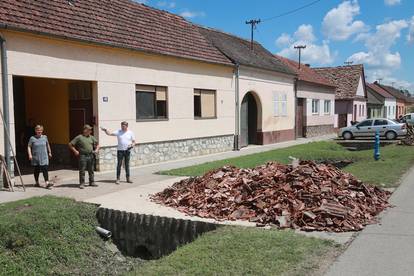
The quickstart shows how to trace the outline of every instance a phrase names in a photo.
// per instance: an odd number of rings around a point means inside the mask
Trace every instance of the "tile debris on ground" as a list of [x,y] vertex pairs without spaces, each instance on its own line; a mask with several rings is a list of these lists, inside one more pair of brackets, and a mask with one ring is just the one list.
[[247,220],[255,223],[259,226],[274,225],[280,228],[292,228],[307,231],[319,231],[338,232],[362,230],[365,225],[376,222],[376,216],[382,211],[389,206],[388,199],[391,193],[374,186],[363,183],[352,175],[342,171],[329,164],[320,164],[310,161],[302,161],[287,165],[271,162],[253,169],[241,169],[231,166],[227,166],[208,172],[203,176],[181,180],[169,188],[152,196],[154,201],[176,209],[189,215],[220,220]]

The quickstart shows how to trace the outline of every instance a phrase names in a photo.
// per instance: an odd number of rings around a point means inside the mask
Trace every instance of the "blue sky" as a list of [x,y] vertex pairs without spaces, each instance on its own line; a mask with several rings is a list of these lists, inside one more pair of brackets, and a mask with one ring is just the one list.
[[[352,61],[356,63],[364,63],[369,82],[381,78],[383,83],[394,83],[394,86],[407,88],[414,92],[414,0],[321,0],[314,5],[290,15],[260,23],[255,33],[255,39],[272,52],[281,54],[291,58],[297,58],[293,45],[306,43],[307,47],[303,53],[304,62],[309,63],[313,66],[331,66],[342,65],[346,61]],[[293,0],[289,1],[275,0],[258,0],[254,1],[242,0],[137,0],[150,6],[169,11],[183,16],[190,21],[203,25],[216,28],[248,39],[250,35],[250,27],[244,23],[248,19],[265,19],[308,4],[315,0]]]

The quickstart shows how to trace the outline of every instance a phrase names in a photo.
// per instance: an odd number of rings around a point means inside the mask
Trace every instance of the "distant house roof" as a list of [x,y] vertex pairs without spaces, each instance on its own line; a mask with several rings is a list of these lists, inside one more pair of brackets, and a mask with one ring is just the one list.
[[258,43],[254,41],[254,50],[251,50],[251,46],[250,41],[241,38],[218,30],[198,26],[200,32],[216,47],[225,55],[235,63],[238,64],[262,69],[279,72],[292,75],[296,75],[294,71],[292,70],[282,62],[274,57],[271,53]]
[[301,68],[299,70],[299,63],[290,59],[277,55],[275,55],[276,58],[280,60],[285,64],[298,75],[298,80],[320,85],[332,87],[337,87],[327,79],[307,65],[303,64],[301,64]]
[[395,97],[391,95],[391,94],[381,87],[374,84],[367,83],[366,85],[369,90],[383,98],[395,99]]
[[367,102],[368,104],[377,105],[382,105],[384,104],[384,100],[385,98],[378,96],[378,95],[375,91],[368,87],[367,88]]
[[374,85],[379,87],[385,90],[394,97],[398,99],[399,100],[405,101],[409,98],[399,90],[391,86],[384,85],[377,82],[374,82]]
[[4,0],[0,0],[0,29],[9,29],[53,36],[66,39],[70,39],[147,52],[227,65],[232,65],[231,61],[227,58],[201,35],[197,27],[186,21],[183,17],[159,10],[128,0]]
[[336,99],[361,99],[366,98],[356,95],[360,79],[362,78],[362,81],[365,82],[364,75],[364,69],[362,63],[357,65],[350,65],[346,66],[332,67],[314,68],[315,71],[336,85]]

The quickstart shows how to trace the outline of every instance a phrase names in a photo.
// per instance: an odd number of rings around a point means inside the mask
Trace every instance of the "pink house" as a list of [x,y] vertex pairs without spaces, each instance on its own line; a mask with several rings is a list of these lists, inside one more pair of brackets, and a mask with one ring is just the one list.
[[365,81],[364,68],[362,64],[354,65],[334,67],[315,68],[316,71],[331,82],[336,85],[335,98],[335,114],[338,128],[339,128],[351,125],[351,121],[360,121],[367,118],[367,95]]

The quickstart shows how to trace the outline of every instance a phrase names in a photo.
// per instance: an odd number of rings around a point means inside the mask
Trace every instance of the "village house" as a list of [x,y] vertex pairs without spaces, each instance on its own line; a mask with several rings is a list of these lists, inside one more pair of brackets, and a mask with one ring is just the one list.
[[290,59],[277,55],[275,56],[297,73],[296,86],[295,84],[297,102],[296,111],[296,129],[297,137],[313,137],[333,133],[336,126],[335,113],[334,109],[335,105],[335,85],[316,72],[306,64],[301,64],[299,67],[299,63]]
[[[53,1],[5,0],[0,2],[0,31],[5,77],[2,87],[4,101],[2,106],[11,135],[12,144],[21,160],[25,159],[25,143],[23,139],[25,131],[35,123],[44,125],[54,152],[53,164],[67,166],[76,162],[67,150],[67,142],[81,131],[83,124],[87,123],[92,125],[102,147],[98,158],[98,170],[111,170],[115,167],[116,140],[103,134],[98,128],[118,129],[121,121],[128,121],[130,127],[136,134],[138,143],[131,157],[132,166],[238,149],[249,144],[268,144],[295,138],[295,104],[294,85],[295,73],[274,57],[259,44],[255,43],[252,51],[248,41],[222,32],[196,26],[179,16],[127,0],[111,1],[71,1],[63,0]],[[2,131],[1,142],[6,145],[4,138]]]
[[235,76],[236,88],[236,105],[238,105],[239,115],[236,114],[236,121],[239,121],[240,129],[236,132],[236,136],[239,136],[239,148],[252,144],[258,144],[262,145],[295,139],[295,105],[294,80],[296,76],[295,72],[275,57],[258,43],[249,41],[230,34],[213,29],[203,27],[199,27],[200,32],[218,49],[235,64],[236,72]]
[[368,99],[368,115],[367,113],[368,118],[383,117],[383,118],[394,119],[396,118],[396,98],[389,93],[381,87],[374,84],[367,83],[366,87],[367,91]]
[[412,105],[412,101],[410,97],[408,97],[401,91],[391,86],[381,84],[378,82],[374,82],[374,86],[375,85],[381,88],[386,91],[394,97],[396,98],[396,109],[395,118],[393,119],[397,119],[401,116],[405,115],[407,112],[408,107]]
[[364,68],[362,64],[352,65],[335,67],[315,68],[314,70],[330,81],[332,83],[336,85],[335,106],[335,112],[338,128],[349,126],[353,122],[357,122],[366,119],[367,115],[367,95],[366,90]]

